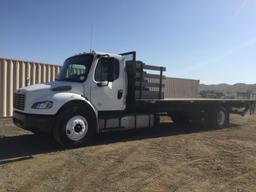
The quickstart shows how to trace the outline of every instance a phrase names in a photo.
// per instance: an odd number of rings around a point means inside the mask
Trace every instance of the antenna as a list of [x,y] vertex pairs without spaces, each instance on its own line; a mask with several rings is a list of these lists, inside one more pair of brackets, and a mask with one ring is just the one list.
[[93,24],[91,24],[91,29],[90,33],[91,31],[90,36],[90,52],[92,52],[92,48],[93,38]]

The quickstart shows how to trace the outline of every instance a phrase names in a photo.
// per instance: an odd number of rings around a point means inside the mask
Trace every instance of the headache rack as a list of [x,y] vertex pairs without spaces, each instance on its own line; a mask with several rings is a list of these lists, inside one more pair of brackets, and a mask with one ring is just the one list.
[[136,100],[146,100],[163,99],[164,97],[164,87],[165,87],[164,83],[165,77],[163,73],[166,69],[166,68],[159,66],[146,65],[145,63],[136,60],[136,53],[134,52],[128,52],[130,53],[125,53],[121,55],[127,56],[128,54],[132,54],[131,58],[133,59],[127,60],[126,61],[126,69],[128,77],[128,91],[127,100],[128,104],[132,104],[136,102]]

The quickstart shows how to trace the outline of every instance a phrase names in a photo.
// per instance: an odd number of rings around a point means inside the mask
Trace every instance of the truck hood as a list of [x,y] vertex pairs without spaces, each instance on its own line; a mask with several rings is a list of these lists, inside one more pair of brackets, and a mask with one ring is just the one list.
[[41,95],[42,96],[46,94],[51,94],[55,92],[67,91],[70,92],[81,94],[83,94],[83,87],[81,83],[70,82],[54,81],[55,82],[51,82],[43,84],[37,84],[29,86],[23,88],[18,90],[18,92],[30,94],[37,93]]
[[[84,87],[82,83],[73,82],[55,81],[56,82],[51,82],[43,84],[38,84],[30,86],[25,87],[16,91],[16,94],[23,94],[25,95],[24,100],[25,105],[24,110],[20,110],[16,108],[14,110],[19,111],[31,114],[56,114],[56,113],[62,105],[64,103],[75,98],[79,98],[79,99],[83,98],[82,95],[84,95]],[[34,109],[30,106],[38,102],[42,102],[44,101],[51,101],[54,103],[53,107],[49,110],[40,110]]]

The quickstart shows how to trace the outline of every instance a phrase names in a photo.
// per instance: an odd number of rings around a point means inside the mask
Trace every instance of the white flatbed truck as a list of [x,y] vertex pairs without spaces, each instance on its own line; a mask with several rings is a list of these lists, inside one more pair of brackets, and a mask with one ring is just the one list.
[[252,100],[220,99],[206,99],[194,98],[164,99],[164,95],[163,91],[165,78],[163,74],[166,68],[157,66],[147,65],[140,61],[136,61],[136,52],[131,52],[120,54],[93,52],[83,53],[70,57],[64,62],[57,81],[29,86],[16,91],[14,97],[14,106],[13,121],[17,126],[35,133],[48,133],[53,135],[57,142],[66,147],[75,147],[84,145],[91,139],[94,134],[104,132],[116,130],[123,130],[146,127],[152,127],[159,123],[159,115],[166,114],[170,116],[174,122],[188,122],[196,120],[202,121],[210,126],[219,128],[229,126],[229,114],[232,113],[243,115],[249,111],[250,114],[254,113],[256,101]]

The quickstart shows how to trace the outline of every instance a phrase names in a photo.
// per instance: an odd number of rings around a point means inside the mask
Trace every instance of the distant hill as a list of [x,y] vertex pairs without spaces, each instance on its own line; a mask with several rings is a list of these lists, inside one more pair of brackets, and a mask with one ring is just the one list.
[[[238,92],[242,92],[245,93],[247,92],[256,94],[256,84],[249,84],[239,83],[232,85],[226,84],[222,83],[224,84],[217,84],[210,85],[200,84],[199,89],[199,90],[202,96],[202,93],[205,97],[210,97],[216,93],[218,95],[224,95],[220,97],[234,98],[236,97]],[[207,93],[209,93],[210,96],[206,96],[205,95]]]

